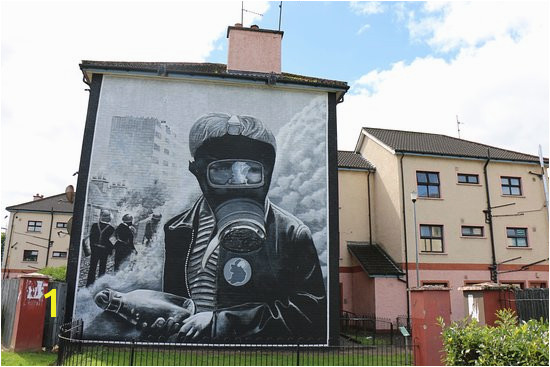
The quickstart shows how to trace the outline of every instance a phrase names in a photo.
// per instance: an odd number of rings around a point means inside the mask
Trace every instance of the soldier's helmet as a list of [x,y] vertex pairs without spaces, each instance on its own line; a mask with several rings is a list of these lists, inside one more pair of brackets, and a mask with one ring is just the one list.
[[100,215],[100,221],[105,222],[110,222],[111,220],[111,213],[107,210],[101,210]]
[[126,214],[122,217],[122,221],[125,223],[132,223],[133,219],[133,218],[130,214]]
[[162,216],[160,213],[156,212],[154,214],[153,212],[152,219],[156,221],[161,221],[159,220],[163,217]]

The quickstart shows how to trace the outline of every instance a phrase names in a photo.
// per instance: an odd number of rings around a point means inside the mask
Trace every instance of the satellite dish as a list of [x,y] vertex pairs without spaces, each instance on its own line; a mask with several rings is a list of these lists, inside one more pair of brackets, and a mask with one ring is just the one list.
[[75,195],[75,191],[73,185],[68,185],[66,188],[65,192],[66,198],[68,202],[73,203],[74,201]]
[[69,219],[67,223],[67,228],[66,228],[69,235],[71,235],[73,219],[73,217],[69,218]]

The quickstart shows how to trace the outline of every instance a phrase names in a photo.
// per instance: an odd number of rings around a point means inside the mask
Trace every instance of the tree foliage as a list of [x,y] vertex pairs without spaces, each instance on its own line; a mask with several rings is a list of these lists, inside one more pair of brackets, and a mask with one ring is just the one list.
[[476,320],[470,320],[466,319],[459,322],[453,322],[447,327],[440,317],[439,323],[442,328],[442,333],[445,355],[444,361],[446,365],[506,366],[515,365],[549,365],[549,335],[548,322],[543,320],[531,320],[519,324],[515,313],[510,309],[497,310],[497,320],[494,327],[479,324]]

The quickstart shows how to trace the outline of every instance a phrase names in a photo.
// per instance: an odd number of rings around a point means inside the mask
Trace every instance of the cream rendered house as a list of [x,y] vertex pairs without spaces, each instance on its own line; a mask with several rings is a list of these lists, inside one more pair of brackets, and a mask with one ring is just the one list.
[[73,204],[68,202],[64,194],[44,198],[36,194],[33,201],[11,206],[5,209],[10,212],[9,224],[7,230],[2,265],[2,279],[15,277],[21,274],[34,272],[47,266],[56,267],[66,265],[70,238],[67,231],[67,222],[71,218],[73,210]]
[[[340,270],[342,309],[360,314],[365,313],[393,319],[398,316],[407,314],[407,286],[411,288],[420,285],[444,285],[451,288],[452,319],[456,320],[464,317],[463,294],[456,288],[468,284],[491,281],[516,284],[521,287],[548,287],[549,220],[538,157],[442,135],[363,127],[354,152],[339,152],[345,155],[355,154],[359,158],[367,160],[373,169],[353,172],[339,163],[340,217]],[[418,245],[418,284],[416,274],[416,245]],[[413,205],[411,194],[414,191],[418,197]],[[392,263],[404,273],[392,271]],[[415,232],[414,205],[416,209],[416,228]]]

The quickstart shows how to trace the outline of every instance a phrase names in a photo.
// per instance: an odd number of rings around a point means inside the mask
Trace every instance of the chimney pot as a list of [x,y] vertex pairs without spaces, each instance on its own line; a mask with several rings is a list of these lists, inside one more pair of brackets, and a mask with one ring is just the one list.
[[44,196],[39,194],[39,193],[35,194],[33,197],[33,201],[35,201],[43,199]]
[[242,24],[240,23],[235,23],[234,27],[241,28],[242,28]]

